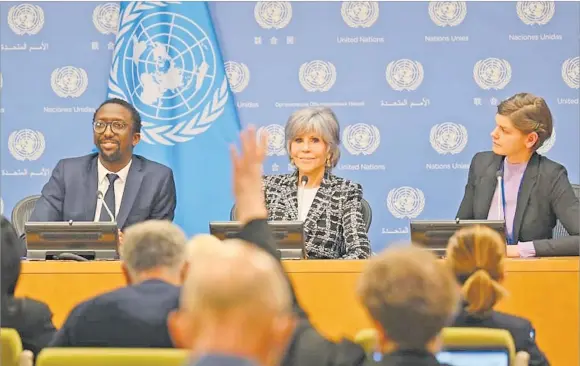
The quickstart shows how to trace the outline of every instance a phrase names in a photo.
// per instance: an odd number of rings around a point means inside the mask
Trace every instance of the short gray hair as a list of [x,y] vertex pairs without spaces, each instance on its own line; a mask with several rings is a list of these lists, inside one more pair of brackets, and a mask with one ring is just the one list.
[[176,225],[169,221],[163,220],[150,220],[130,226],[124,233],[124,243],[120,247],[120,257],[127,267],[130,277],[147,270],[162,267],[177,273],[181,270],[186,258],[186,236],[182,230]]
[[298,136],[305,133],[313,132],[320,135],[328,147],[328,152],[330,155],[330,163],[331,167],[335,167],[339,161],[340,155],[340,127],[335,114],[330,108],[324,107],[308,107],[294,112],[289,118],[286,124],[285,131],[286,147],[288,155],[290,156],[290,146],[292,141]]

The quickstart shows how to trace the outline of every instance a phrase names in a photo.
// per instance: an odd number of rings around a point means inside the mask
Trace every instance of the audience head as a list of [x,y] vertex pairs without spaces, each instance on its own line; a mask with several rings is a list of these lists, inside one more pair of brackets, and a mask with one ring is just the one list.
[[358,292],[363,304],[374,320],[379,336],[379,341],[382,352],[388,353],[397,349],[437,351],[440,331],[454,320],[459,300],[459,294],[456,281],[448,267],[431,253],[414,246],[397,246],[387,249],[370,260],[359,281]]
[[136,283],[153,278],[163,279],[171,283],[180,284],[185,276],[187,268],[186,236],[178,226],[169,221],[163,220],[151,220],[138,223],[127,228],[124,233],[124,241],[119,250],[124,272],[129,283]]
[[1,240],[0,257],[1,265],[0,269],[1,281],[0,285],[1,287],[2,296],[13,296],[20,273],[21,267],[21,257],[23,253],[24,245],[22,241],[18,236],[12,224],[2,215],[0,228]]
[[134,148],[140,140],[141,120],[139,113],[133,105],[121,99],[114,98],[105,101],[97,109],[93,117],[93,127],[94,143],[98,150],[102,159],[107,162],[112,163],[128,163],[132,155]]
[[549,107],[544,99],[529,93],[519,93],[503,101],[498,105],[496,117],[496,126],[491,134],[493,143],[493,151],[497,154],[507,156],[515,155],[522,151],[534,151],[541,147],[544,142],[551,136],[553,128],[552,117]]
[[171,314],[169,320],[169,328],[175,343],[179,347],[191,349],[194,355],[205,353],[218,353],[229,354],[252,359],[262,365],[279,365],[293,332],[295,321],[293,316],[290,290],[278,262],[264,251],[240,240],[230,240],[218,242],[204,238],[200,240],[192,239],[190,255],[190,268],[182,290],[179,310]]
[[486,312],[492,310],[493,306],[508,293],[500,284],[504,277],[505,242],[497,232],[488,227],[478,225],[459,230],[450,238],[447,250],[447,262],[462,286],[462,295],[467,305],[466,309],[469,313],[482,315]]
[[286,148],[291,161],[301,173],[307,174],[326,169],[330,169],[336,166],[340,157],[340,152],[339,148],[340,140],[340,126],[334,113],[331,109],[324,107],[311,107],[298,110],[292,114],[287,122],[285,129]]

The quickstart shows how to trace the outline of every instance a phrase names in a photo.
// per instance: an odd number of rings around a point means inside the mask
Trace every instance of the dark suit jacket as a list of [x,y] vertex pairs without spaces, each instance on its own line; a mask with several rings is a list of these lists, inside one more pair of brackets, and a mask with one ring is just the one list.
[[18,332],[21,338],[23,349],[32,351],[35,356],[45,347],[49,344],[56,330],[52,322],[52,314],[48,306],[44,303],[28,298],[15,298],[11,296],[2,297],[0,326],[4,328],[13,328]]
[[[563,166],[545,157],[534,153],[528,163],[518,197],[514,223],[514,237],[520,242],[533,241],[537,256],[578,256],[580,248],[580,227],[579,200],[575,195],[567,176],[567,171]],[[471,163],[465,193],[456,217],[460,219],[487,219],[488,214],[497,184],[496,172],[501,168],[504,157],[490,152],[480,152],[475,155]],[[558,218],[571,236],[556,239],[552,239],[552,232]]]
[[[299,321],[281,366],[335,366],[339,365],[352,366],[362,365],[366,357],[363,349],[357,345],[345,340],[338,343],[331,342],[321,335],[311,324],[307,314],[302,308],[297,299],[295,292],[287,275],[286,276],[293,299],[293,306]],[[262,220],[254,220],[244,226],[238,238],[256,245],[278,259],[276,243],[266,219]]]
[[[328,259],[364,259],[370,256],[371,251],[362,212],[362,186],[348,180],[326,173],[313,201],[304,223],[305,245],[309,258]],[[264,184],[266,203],[270,220],[285,220],[294,221],[298,220],[298,188],[297,184],[298,172],[292,174],[264,176]]]
[[[98,153],[94,153],[85,156],[60,160],[54,169],[51,177],[42,189],[42,193],[29,220],[34,221],[94,221],[97,202],[98,179],[97,166]],[[129,171],[117,220],[118,228],[123,229],[133,224],[150,219],[160,219],[173,220],[176,203],[176,190],[172,170],[164,165],[151,161],[139,155],[134,155]]]
[[368,365],[393,366],[436,366],[441,365],[437,360],[434,355],[426,351],[414,351],[400,350],[389,354],[385,354],[380,362],[376,363],[368,362]]
[[97,347],[170,348],[174,347],[168,331],[167,322],[168,314],[179,306],[179,300],[180,288],[159,280],[149,280],[136,285],[124,287],[101,295],[80,304],[73,309],[62,327],[57,333],[51,343],[49,347]]
[[529,366],[549,366],[549,363],[545,356],[538,347],[535,341],[535,330],[529,321],[523,318],[499,312],[493,311],[488,314],[483,318],[478,318],[470,315],[463,309],[455,320],[454,327],[478,327],[500,329],[508,330],[511,334],[515,344],[516,351],[526,351],[530,356]]

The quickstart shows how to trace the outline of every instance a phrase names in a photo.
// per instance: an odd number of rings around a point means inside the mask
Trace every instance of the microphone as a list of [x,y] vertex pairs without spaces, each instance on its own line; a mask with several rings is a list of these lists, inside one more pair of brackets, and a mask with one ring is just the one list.
[[502,220],[502,202],[504,193],[503,190],[503,186],[502,182],[503,176],[503,169],[501,169],[496,172],[497,182],[499,189],[498,195],[499,195],[497,203],[498,215],[498,220]]
[[102,207],[104,207],[108,214],[111,220],[111,222],[115,222],[115,218],[105,201],[103,193],[99,190],[97,192],[97,199],[101,201],[102,201]]
[[[302,192],[299,197],[299,219],[300,219],[302,215],[302,211],[304,210],[303,199],[304,193],[302,190]],[[304,189],[306,184],[308,183],[308,177],[306,176],[302,176],[301,181],[301,185],[303,190]]]

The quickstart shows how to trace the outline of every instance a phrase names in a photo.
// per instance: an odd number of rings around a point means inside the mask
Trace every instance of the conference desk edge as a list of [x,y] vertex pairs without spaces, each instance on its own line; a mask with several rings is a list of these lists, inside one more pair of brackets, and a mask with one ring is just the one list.
[[[86,262],[64,261],[25,261],[22,262],[22,274],[29,274],[83,273],[86,274],[94,273],[109,274],[119,273],[121,269],[119,261],[90,261]],[[551,257],[549,258],[525,258],[527,259],[514,258],[506,259],[505,264],[505,268],[507,272],[578,272],[580,267],[580,257]],[[284,260],[283,265],[287,273],[361,273],[369,260]]]

